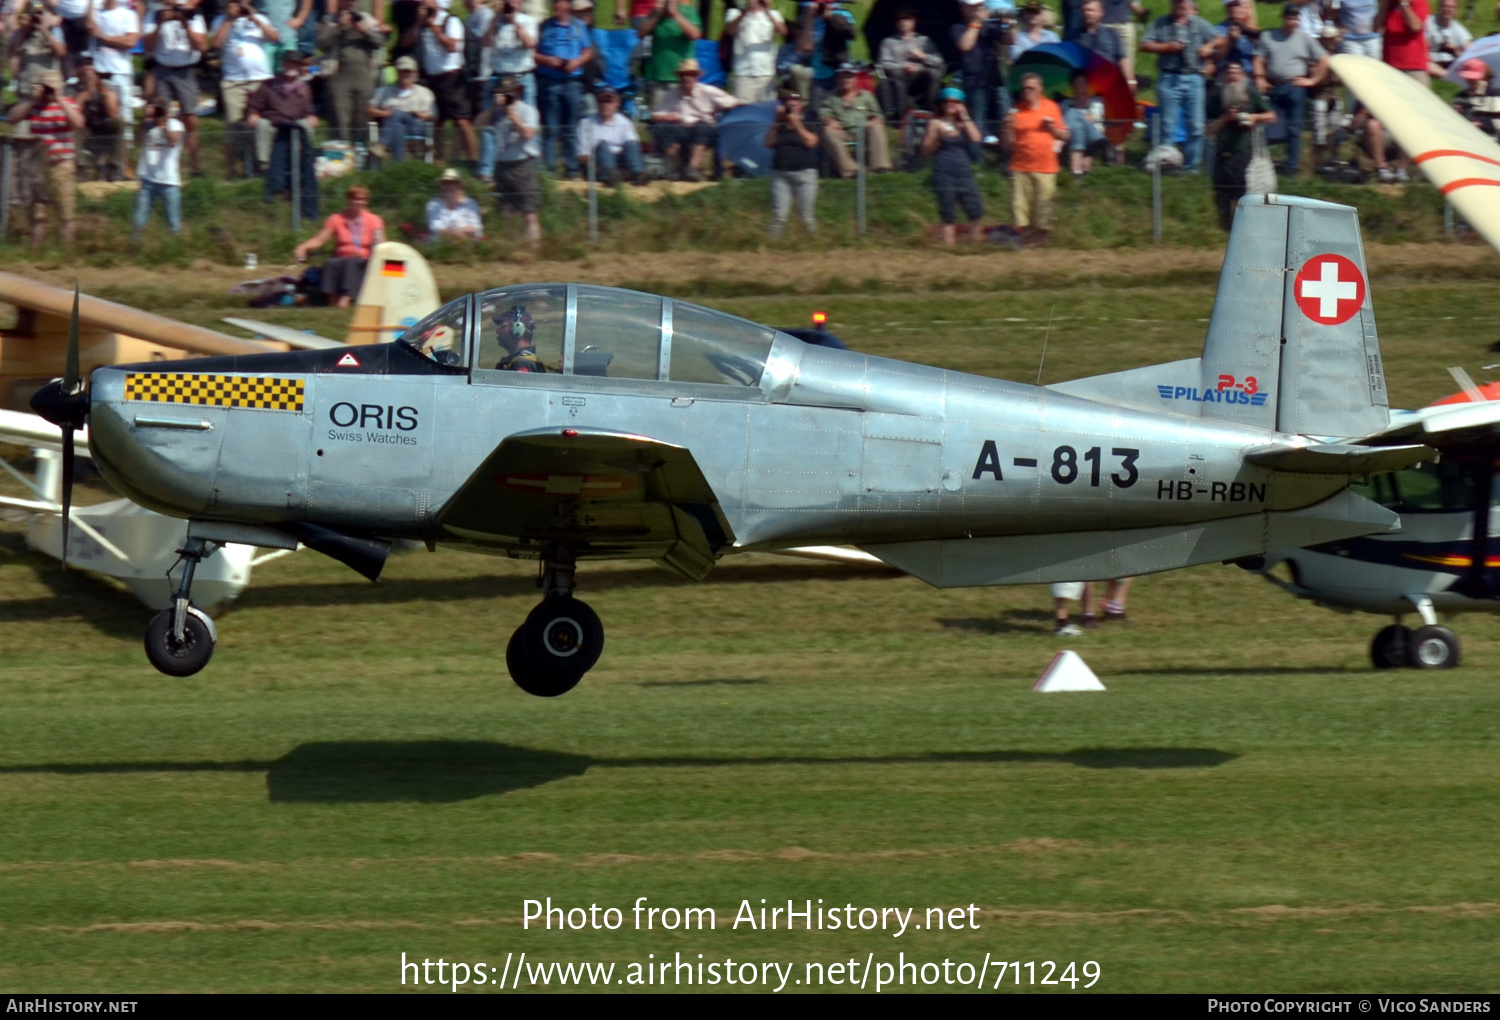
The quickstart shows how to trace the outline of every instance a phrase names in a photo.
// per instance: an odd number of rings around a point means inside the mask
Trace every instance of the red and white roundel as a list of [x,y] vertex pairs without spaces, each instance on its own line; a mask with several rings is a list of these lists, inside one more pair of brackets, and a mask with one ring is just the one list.
[[1336,254],[1326,253],[1309,258],[1299,270],[1294,280],[1294,295],[1298,306],[1306,317],[1317,323],[1330,326],[1342,324],[1355,316],[1363,304],[1366,293],[1366,281],[1359,267],[1349,259]]

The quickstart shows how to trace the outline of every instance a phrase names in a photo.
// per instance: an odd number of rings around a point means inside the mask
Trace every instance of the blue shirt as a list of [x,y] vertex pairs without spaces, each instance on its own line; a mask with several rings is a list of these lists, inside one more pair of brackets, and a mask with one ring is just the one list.
[[[536,54],[555,56],[567,60],[577,59],[592,43],[588,27],[574,17],[565,25],[552,18],[547,18],[539,27]],[[534,71],[538,76],[553,79],[577,79],[583,76],[582,66],[570,72],[557,68],[542,66],[539,61]]]
[[[1241,26],[1241,33],[1239,39],[1229,47],[1229,52],[1225,55],[1230,59],[1237,60],[1249,76],[1253,79],[1254,71],[1254,63],[1253,59],[1256,51],[1256,40],[1260,33],[1255,31],[1255,37],[1250,36],[1247,26]],[[1227,37],[1228,33],[1229,22],[1225,21],[1215,26],[1214,31],[1220,37]]]
[[836,18],[846,22],[852,30],[855,25],[855,18],[849,11],[836,7],[827,12],[826,17],[815,22],[813,32],[813,50],[811,66],[814,80],[823,81],[829,80],[835,77],[836,69],[828,66],[824,59],[823,41],[827,30],[827,21]]

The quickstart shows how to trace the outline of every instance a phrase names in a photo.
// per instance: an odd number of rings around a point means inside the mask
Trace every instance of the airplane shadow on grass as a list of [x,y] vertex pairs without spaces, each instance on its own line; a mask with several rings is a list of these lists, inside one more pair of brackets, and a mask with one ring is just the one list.
[[814,757],[807,756],[603,758],[482,741],[352,741],[305,743],[277,760],[58,764],[0,767],[0,774],[109,775],[162,773],[265,772],[269,800],[273,803],[359,803],[392,802],[449,803],[533,788],[602,768],[720,768],[780,766],[1056,763],[1086,768],[1155,770],[1217,767],[1237,758],[1233,753],[1201,748],[1086,748],[1063,752],[989,751],[880,756]]
[[1025,633],[1050,634],[1054,626],[1053,614],[1045,610],[1008,610],[995,617],[961,618],[938,618],[937,622],[944,628],[990,634]]

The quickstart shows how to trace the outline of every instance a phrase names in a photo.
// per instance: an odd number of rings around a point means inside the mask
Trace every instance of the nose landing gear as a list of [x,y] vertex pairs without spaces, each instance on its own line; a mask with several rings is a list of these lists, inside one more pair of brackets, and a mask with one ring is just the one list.
[[506,652],[507,667],[515,683],[527,693],[542,697],[555,697],[572,689],[587,671],[596,664],[603,650],[604,634],[598,615],[584,602],[573,597],[576,564],[572,548],[559,542],[543,562],[540,583],[545,596],[511,637]]
[[145,633],[145,649],[148,659],[155,668],[168,676],[183,677],[194,675],[206,666],[213,653],[217,638],[215,625],[209,616],[190,602],[191,584],[197,564],[212,552],[212,544],[202,539],[189,537],[179,552],[183,566],[183,572],[173,599],[173,608],[159,613],[152,619]]

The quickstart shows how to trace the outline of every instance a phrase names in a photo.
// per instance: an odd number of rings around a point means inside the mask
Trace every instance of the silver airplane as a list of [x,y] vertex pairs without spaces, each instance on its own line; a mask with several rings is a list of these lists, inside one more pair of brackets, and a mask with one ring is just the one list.
[[190,601],[195,563],[221,543],[322,550],[375,580],[393,539],[462,545],[538,561],[542,600],[511,637],[505,658],[514,681],[529,693],[551,697],[571,689],[599,658],[605,640],[598,616],[573,593],[580,560],[643,557],[696,580],[728,553],[848,543],[938,587],[1113,578],[1221,560],[1255,564],[1268,552],[1391,530],[1398,515],[1349,490],[1351,476],[1406,467],[1432,454],[1422,443],[1370,444],[1388,424],[1386,391],[1355,210],[1307,199],[1259,195],[1240,204],[1201,357],[1041,388],[808,344],[753,322],[661,296],[578,284],[511,285],[454,299],[390,344],[99,368],[87,386],[74,369],[36,394],[32,407],[63,428],[66,484],[70,484],[72,431],[87,423],[93,462],[121,493],[150,509],[190,520],[173,607],[150,621],[146,654],[163,673],[188,676],[206,665],[217,637],[212,621]]

